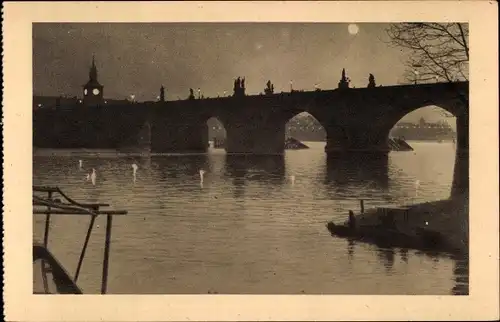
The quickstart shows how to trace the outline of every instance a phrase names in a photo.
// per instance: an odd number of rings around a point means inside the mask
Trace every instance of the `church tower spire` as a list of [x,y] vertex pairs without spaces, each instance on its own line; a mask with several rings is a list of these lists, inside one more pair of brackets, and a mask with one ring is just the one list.
[[95,55],[92,55],[92,64],[89,71],[89,79],[87,83],[83,87],[84,101],[83,99],[85,105],[90,105],[95,106],[102,105],[103,101],[103,86],[99,83],[98,78],[98,74],[96,65],[95,60]]
[[341,78],[338,84],[338,88],[340,89],[344,89],[349,88],[349,80],[346,76],[345,68],[343,68],[342,71]]
[[98,78],[97,72],[97,68],[95,64],[95,55],[93,55],[92,58],[92,65],[89,72],[89,81],[97,82],[98,81],[97,76]]

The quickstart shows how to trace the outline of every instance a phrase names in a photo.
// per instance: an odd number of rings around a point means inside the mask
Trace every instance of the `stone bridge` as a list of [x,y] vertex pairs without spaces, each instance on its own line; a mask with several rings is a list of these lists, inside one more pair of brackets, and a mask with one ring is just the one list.
[[363,88],[353,88],[304,92],[295,91],[275,94],[247,96],[243,96],[148,103],[135,109],[143,111],[136,116],[142,117],[148,125],[151,152],[197,152],[206,151],[209,138],[206,121],[213,116],[223,123],[227,133],[226,148],[227,153],[264,154],[280,154],[284,152],[285,127],[287,122],[296,115],[302,112],[307,112],[314,116],[327,131],[327,144],[325,149],[328,154],[349,154],[355,152],[388,152],[387,139],[392,128],[402,117],[419,108],[432,105],[438,106],[454,115],[457,119],[457,146],[462,150],[468,150],[468,82],[457,82]]
[[330,156],[353,156],[368,153],[382,155],[386,160],[389,149],[387,141],[390,131],[399,120],[409,113],[422,107],[433,105],[438,106],[457,117],[457,151],[452,195],[468,191],[469,103],[468,82],[456,82],[363,88],[344,88],[307,92],[295,91],[284,93],[247,96],[242,94],[229,97],[159,102],[131,103],[109,106],[73,106],[63,110],[49,109],[34,113],[34,145],[40,147],[81,148],[100,148],[147,147],[153,153],[205,152],[208,147],[208,136],[207,119],[217,117],[224,125],[227,134],[226,151],[231,154],[280,154],[284,153],[285,124],[298,113],[307,112],[314,116],[325,128],[327,136],[326,153]]

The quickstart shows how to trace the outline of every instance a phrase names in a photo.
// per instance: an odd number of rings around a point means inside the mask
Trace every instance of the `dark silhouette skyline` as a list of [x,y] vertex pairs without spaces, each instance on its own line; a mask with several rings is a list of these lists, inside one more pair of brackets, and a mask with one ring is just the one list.
[[354,87],[366,87],[366,76],[370,73],[377,75],[378,83],[390,85],[402,80],[404,56],[398,48],[389,48],[384,42],[386,24],[360,24],[357,34],[348,33],[348,24],[342,23],[327,24],[321,23],[300,24],[296,23],[271,24],[241,23],[185,24],[163,23],[159,24],[93,23],[70,24],[52,23],[38,23],[33,25],[34,93],[38,95],[79,95],[94,54],[99,72],[99,80],[106,88],[106,97],[120,99],[134,94],[137,101],[154,100],[158,95],[158,87],[163,84],[171,98],[184,97],[189,88],[200,88],[205,97],[213,97],[231,92],[234,79],[240,75],[246,76],[247,94],[259,94],[268,79],[272,79],[276,92],[289,91],[291,79],[295,89],[314,90],[314,85],[318,83],[321,88],[336,88],[340,72],[344,67]]
[[[336,89],[343,68],[350,79],[350,87],[362,88],[367,86],[368,74],[376,75],[377,85],[393,85],[403,81],[406,55],[401,49],[387,46],[385,30],[389,25],[380,23],[358,24],[358,34],[350,34],[346,23],[137,23],[35,23],[33,27],[33,89],[35,95],[82,97],[82,84],[88,81],[93,55],[99,75],[99,81],[104,87],[104,99],[130,99],[132,94],[136,101],[156,100],[160,93],[159,89],[163,84],[169,100],[186,99],[191,87],[205,97],[232,95],[234,80],[240,75],[246,78],[245,91],[249,96],[263,93],[267,81],[272,79],[273,93],[290,92],[290,80],[295,90]],[[426,108],[413,113],[406,119],[416,121],[422,116],[432,121],[443,119],[440,113]],[[449,124],[455,128],[454,121]]]

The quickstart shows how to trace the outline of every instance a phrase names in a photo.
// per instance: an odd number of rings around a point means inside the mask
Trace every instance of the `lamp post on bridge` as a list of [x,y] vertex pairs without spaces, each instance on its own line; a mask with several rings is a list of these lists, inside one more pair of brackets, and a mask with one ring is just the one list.
[[417,84],[418,80],[419,73],[418,68],[420,68],[423,66],[419,64],[413,64],[412,67],[414,68],[413,70],[414,76],[415,74],[414,82],[415,86]]
[[413,70],[414,76],[415,76],[414,79],[414,84],[417,85],[418,81],[417,82],[419,74],[418,70]]

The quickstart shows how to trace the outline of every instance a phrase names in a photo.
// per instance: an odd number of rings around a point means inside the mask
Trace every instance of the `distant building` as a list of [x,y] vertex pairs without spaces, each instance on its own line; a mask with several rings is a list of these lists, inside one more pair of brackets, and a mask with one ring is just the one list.
[[455,138],[456,134],[449,124],[445,121],[441,120],[437,122],[427,122],[424,118],[420,118],[418,123],[406,122],[398,122],[391,131],[390,136],[395,137],[403,137],[407,140],[450,140]]
[[81,105],[90,106],[101,106],[124,105],[130,104],[130,101],[126,99],[107,99],[103,97],[103,85],[98,82],[98,73],[94,57],[93,57],[91,66],[89,72],[89,80],[83,87],[83,98],[79,98],[76,96],[71,97],[63,96],[45,96],[33,95],[33,110],[42,109],[60,109],[67,110],[76,108]]
[[87,83],[83,87],[83,104],[87,106],[98,106],[104,104],[103,93],[103,85],[100,84],[98,80],[98,75],[97,68],[95,64],[95,59],[94,55],[92,61],[92,65],[90,68],[89,75],[89,79]]
[[33,95],[33,110],[40,109],[59,109],[65,106],[72,106],[78,104],[79,100],[75,95],[75,97],[55,96],[41,96]]

